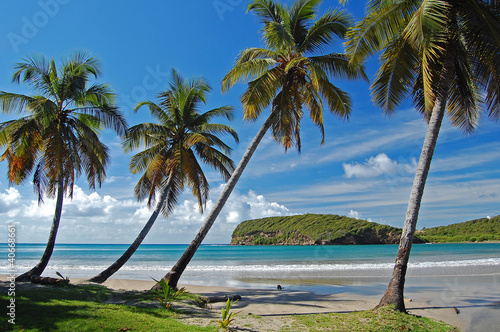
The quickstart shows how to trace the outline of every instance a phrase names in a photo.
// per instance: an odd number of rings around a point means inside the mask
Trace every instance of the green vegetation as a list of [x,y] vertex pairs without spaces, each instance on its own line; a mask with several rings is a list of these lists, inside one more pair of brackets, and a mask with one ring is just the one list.
[[[233,232],[231,244],[236,245],[284,245],[343,244],[385,244],[398,243],[401,235],[401,229],[389,226],[343,216],[335,215],[307,214],[283,217],[273,217],[244,221]],[[421,230],[416,232],[414,243],[431,242],[435,243],[446,242],[469,242],[500,241],[500,215],[490,219],[483,218],[460,223]]]
[[[152,299],[152,294],[146,292],[128,291],[115,291],[102,286],[90,285],[70,285],[65,287],[22,285],[16,292],[16,325],[8,323],[9,316],[3,315],[0,319],[0,331],[126,331],[213,332],[219,331],[217,323],[210,314],[204,315],[202,308],[196,316],[198,324],[209,325],[204,327],[187,325],[178,320],[187,321],[192,312],[190,308],[180,308],[170,311],[162,309]],[[302,332],[317,331],[457,331],[459,330],[440,321],[399,313],[389,307],[374,311],[346,313],[301,315],[282,317],[261,317],[253,315],[246,315],[238,319],[238,328],[244,326],[250,330],[267,330],[267,325],[274,325],[278,319],[283,331],[298,331]],[[192,301],[197,295],[190,293],[180,297],[181,302]],[[0,306],[6,305],[9,299],[5,291],[0,296]],[[235,315],[229,312],[231,308],[226,306],[226,319],[231,320]]]
[[168,310],[171,310],[173,302],[180,298],[184,294],[188,293],[184,287],[177,290],[169,286],[168,282],[163,279],[159,281],[153,278],[153,280],[157,282],[161,287],[161,295],[154,297],[159,301],[162,306]]
[[418,236],[427,242],[432,242],[436,243],[441,242],[473,242],[496,241],[500,241],[500,215],[490,219],[486,218],[477,219],[465,222],[443,226],[436,227],[422,230],[417,232]]
[[304,315],[298,315],[293,317],[294,321],[291,328],[286,331],[307,331],[311,332],[316,331],[431,331],[435,332],[454,331],[459,331],[459,329],[438,321],[433,320],[428,318],[415,316],[395,311],[393,306],[388,306],[378,310],[374,310],[344,314],[344,313]]
[[[152,294],[141,292],[121,292],[110,290],[104,287],[91,285],[79,286],[70,285],[64,288],[48,286],[16,291],[16,312],[15,325],[8,323],[9,316],[4,315],[0,320],[0,330],[5,331],[124,331],[177,331],[181,332],[202,331],[219,331],[214,327],[204,327],[190,326],[175,320],[179,313],[162,309],[153,301]],[[6,292],[1,292],[0,301],[2,308],[9,301]],[[185,299],[191,300],[192,294]]]
[[218,321],[219,326],[224,329],[229,329],[229,326],[234,319],[234,317],[240,312],[231,312],[231,308],[233,304],[237,302],[238,300],[234,301],[230,301],[229,297],[226,303],[226,307],[221,308],[221,317],[222,319]]
[[401,235],[401,229],[389,226],[343,216],[335,215],[307,214],[303,215],[280,217],[273,217],[246,221],[237,226],[233,233],[231,244],[258,245],[287,244],[293,245],[332,244],[382,244],[397,243]]

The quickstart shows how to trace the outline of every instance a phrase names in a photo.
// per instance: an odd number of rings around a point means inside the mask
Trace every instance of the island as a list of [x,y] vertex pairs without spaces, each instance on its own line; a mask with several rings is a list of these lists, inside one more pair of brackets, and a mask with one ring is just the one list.
[[[243,222],[237,226],[232,235],[231,245],[345,245],[368,244],[398,244],[403,229],[368,221],[352,218],[345,216],[326,214],[305,214],[301,215],[270,217],[266,218],[249,220]],[[450,225],[418,230],[415,235],[414,243],[439,242],[469,242],[500,241],[500,215],[492,218],[483,218]]]

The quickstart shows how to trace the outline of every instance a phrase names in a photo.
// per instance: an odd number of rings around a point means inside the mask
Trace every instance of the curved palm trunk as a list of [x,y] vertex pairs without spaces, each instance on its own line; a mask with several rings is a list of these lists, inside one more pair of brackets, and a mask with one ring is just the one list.
[[26,281],[30,281],[31,276],[37,276],[41,275],[48,264],[54,249],[57,234],[60,222],[62,211],[64,193],[63,180],[61,175],[58,181],[57,196],[55,212],[52,225],[50,232],[49,237],[46,248],[42,257],[40,261],[37,265],[27,272],[17,277],[16,280],[18,282]]
[[398,311],[402,312],[406,311],[404,303],[404,289],[406,272],[416,227],[420,207],[425,185],[442,122],[445,112],[448,93],[448,88],[452,75],[452,70],[454,59],[454,48],[451,47],[440,78],[442,83],[439,95],[436,97],[421,153],[409,201],[404,225],[391,280],[380,302],[376,308],[391,304],[395,306]]
[[[263,137],[270,127],[271,123],[271,119],[269,117],[254,138],[225,186],[219,198],[202,226],[182,256],[167,274],[162,278],[169,283],[169,286],[176,288],[179,280],[182,274],[215,221],[230,195],[244,170]],[[159,289],[161,285],[157,284],[151,289]]]
[[172,177],[170,177],[167,183],[165,188],[162,192],[159,200],[153,212],[148,221],[134,241],[129,247],[122,255],[122,256],[106,269],[97,275],[89,279],[90,282],[103,283],[116,272],[128,261],[138,248],[143,241],[154,224],[168,195],[172,180]]

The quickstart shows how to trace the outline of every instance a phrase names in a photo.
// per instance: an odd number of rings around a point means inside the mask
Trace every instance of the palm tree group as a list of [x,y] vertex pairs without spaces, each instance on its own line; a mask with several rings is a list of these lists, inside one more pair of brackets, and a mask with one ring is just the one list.
[[250,144],[205,221],[184,253],[164,278],[172,287],[176,287],[179,279],[218,216],[263,137],[270,128],[274,139],[283,145],[286,150],[296,145],[299,151],[301,147],[300,134],[300,123],[303,116],[303,108],[308,109],[312,122],[319,127],[324,142],[323,111],[324,107],[341,119],[348,119],[351,109],[351,101],[348,94],[330,82],[328,75],[353,79],[366,78],[362,66],[350,66],[348,58],[344,54],[332,53],[321,55],[313,55],[325,48],[335,37],[343,38],[351,22],[350,16],[344,11],[330,11],[314,21],[321,0],[300,0],[288,7],[270,0],[256,0],[250,2],[248,10],[255,13],[263,22],[263,37],[266,48],[250,48],[241,52],[232,68],[222,81],[223,91],[226,91],[239,81],[249,81],[248,86],[241,98],[245,120],[255,121],[267,106],[271,106],[270,113],[263,125]]
[[[323,113],[325,109],[341,119],[348,119],[352,106],[348,94],[331,82],[332,78],[367,80],[363,65],[367,58],[380,52],[381,65],[371,86],[373,102],[388,114],[392,114],[409,94],[416,108],[429,123],[416,173],[392,278],[379,306],[394,304],[399,311],[405,311],[403,292],[407,267],[424,189],[443,118],[447,113],[452,124],[469,134],[477,127],[481,107],[486,108],[494,121],[500,119],[500,4],[496,0],[369,0],[366,17],[354,25],[351,16],[344,10],[330,10],[317,18],[321,0],[296,0],[290,7],[271,0],[252,0],[247,8],[261,20],[264,46],[245,49],[238,56],[232,68],[222,80],[223,93],[242,81],[248,84],[241,98],[245,121],[256,121],[267,108],[270,112],[236,168],[228,155],[231,149],[219,137],[228,134],[238,141],[237,133],[226,125],[210,123],[216,117],[232,118],[233,107],[225,106],[201,113],[199,109],[211,87],[201,78],[186,80],[173,70],[169,89],[158,95],[159,103],[149,101],[139,102],[134,111],[146,106],[156,122],[139,124],[128,129],[124,118],[114,105],[113,95],[107,85],[99,84],[88,85],[88,78],[101,74],[95,58],[78,53],[58,67],[44,58],[30,58],[17,66],[13,81],[29,83],[40,95],[29,96],[0,92],[0,103],[4,112],[25,112],[27,116],[0,124],[0,145],[6,148],[0,159],[8,161],[8,179],[17,185],[31,177],[40,202],[44,195],[57,197],[56,210],[46,250],[39,264],[17,280],[28,280],[31,275],[40,275],[47,265],[53,250],[62,210],[63,197],[67,193],[71,196],[75,179],[84,171],[91,189],[101,184],[109,157],[107,147],[98,140],[100,129],[110,128],[122,137],[125,150],[143,149],[132,157],[129,168],[134,173],[144,173],[135,188],[137,200],[147,199],[148,206],[155,206],[152,215],[133,243],[118,260],[90,281],[103,282],[124,265],[143,241],[160,213],[167,216],[175,206],[182,191],[189,187],[203,211],[210,187],[199,162],[205,163],[217,170],[227,182],[220,196],[193,240],[179,260],[163,278],[174,287],[215,221],[265,134],[270,130],[274,139],[287,150],[294,147],[301,151],[300,124],[306,110],[325,140]],[[346,39],[346,54],[328,51],[335,38]]]

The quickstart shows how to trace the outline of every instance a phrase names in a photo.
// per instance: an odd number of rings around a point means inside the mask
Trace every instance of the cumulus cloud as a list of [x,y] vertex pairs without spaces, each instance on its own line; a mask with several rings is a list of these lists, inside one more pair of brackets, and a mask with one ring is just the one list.
[[14,221],[12,218],[15,218],[22,211],[18,204],[21,198],[19,191],[15,188],[11,187],[12,188],[5,189],[3,193],[0,193],[0,215],[5,222],[10,223]]
[[[287,207],[276,202],[269,202],[263,195],[259,195],[250,189],[247,194],[242,194],[237,191],[233,191],[217,219],[217,222],[236,225],[246,220],[261,218],[272,216],[291,215],[291,213]],[[207,203],[204,214],[199,213],[198,203],[193,200],[186,200],[174,209],[173,213],[167,219],[171,225],[201,226],[214,204],[214,202],[211,198]],[[224,185],[222,185],[214,191],[212,197],[217,197]]]
[[344,163],[343,166],[346,178],[350,178],[354,177],[361,178],[365,178],[376,177],[382,175],[406,175],[415,172],[417,165],[415,158],[409,163],[399,163],[390,159],[385,153],[381,153],[374,157],[370,157],[364,164],[354,163]]
[[[65,198],[59,235],[58,239],[62,242],[71,243],[75,242],[84,243],[129,243],[138,233],[154,211],[146,206],[146,201],[138,202],[132,199],[118,199],[108,195],[102,195],[96,192],[86,192],[81,188],[75,185],[73,199]],[[22,242],[45,242],[50,228],[55,208],[55,199],[46,198],[43,204],[39,204],[33,197],[23,197],[17,189],[9,188],[0,193],[0,215],[10,222],[19,221],[22,226],[20,230]],[[268,201],[263,195],[259,195],[251,190],[245,194],[234,191],[217,219],[216,225],[210,232],[210,237],[219,243],[229,242],[230,236],[237,224],[245,220],[265,217],[292,214],[285,206],[277,203]],[[197,201],[191,198],[188,193],[183,194],[186,199],[181,201],[171,214],[167,218],[160,216],[156,222],[154,230],[148,235],[148,242],[159,243],[186,243],[192,240],[193,235],[201,225],[212,208],[215,200],[223,188],[222,185],[214,190],[206,205],[204,214],[200,213]]]
[[9,206],[18,202],[21,196],[19,192],[16,188],[12,187],[11,188],[7,188],[4,193],[0,193],[0,200],[5,206]]
[[359,219],[361,218],[361,214],[358,212],[351,209],[349,213],[348,212],[347,216],[355,219]]
[[361,219],[366,220],[370,222],[372,222],[372,220],[371,218],[365,219],[367,218],[362,218],[362,214],[357,211],[351,209],[347,216],[356,219]]

